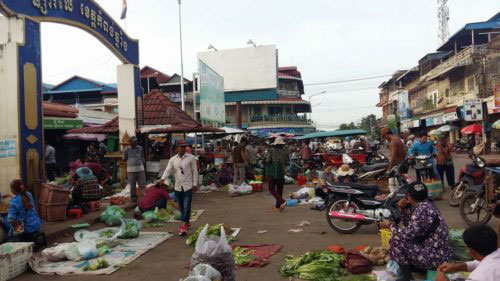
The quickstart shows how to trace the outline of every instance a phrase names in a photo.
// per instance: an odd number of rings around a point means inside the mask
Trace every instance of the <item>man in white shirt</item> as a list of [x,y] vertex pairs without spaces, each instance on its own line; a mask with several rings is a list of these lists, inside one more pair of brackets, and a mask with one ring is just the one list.
[[186,153],[186,149],[187,143],[183,140],[178,140],[176,146],[177,154],[170,159],[161,180],[164,184],[172,174],[175,179],[175,196],[181,213],[183,224],[180,225],[179,230],[179,235],[183,236],[187,234],[187,229],[191,227],[190,221],[191,209],[191,205],[193,193],[193,188],[196,188],[198,184],[198,173],[196,159],[193,155]]
[[438,273],[435,280],[438,281],[447,281],[449,280],[445,274],[463,271],[471,272],[467,280],[468,281],[496,281],[500,280],[500,249],[498,249],[497,234],[492,228],[487,225],[473,225],[463,232],[463,237],[464,241],[469,250],[469,254],[476,260],[470,262],[462,263],[445,263],[438,268]]

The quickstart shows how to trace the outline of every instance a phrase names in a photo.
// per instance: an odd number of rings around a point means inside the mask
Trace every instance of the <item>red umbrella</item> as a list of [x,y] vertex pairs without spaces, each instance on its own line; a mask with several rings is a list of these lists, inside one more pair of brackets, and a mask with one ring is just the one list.
[[465,127],[461,129],[461,133],[464,134],[482,134],[482,130],[483,130],[481,125],[477,124],[473,124]]

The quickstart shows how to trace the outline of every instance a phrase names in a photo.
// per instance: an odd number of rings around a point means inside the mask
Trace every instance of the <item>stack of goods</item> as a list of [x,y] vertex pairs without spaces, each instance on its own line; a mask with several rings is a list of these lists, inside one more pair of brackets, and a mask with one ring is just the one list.
[[318,252],[306,253],[300,257],[286,256],[285,260],[285,264],[282,265],[279,270],[282,276],[287,277],[296,277],[307,280],[337,281],[346,275],[346,271],[342,267],[343,259],[344,259],[342,255],[336,254],[329,251],[320,251]]
[[449,232],[449,238],[452,249],[452,257],[454,261],[461,262],[471,261],[473,259],[469,256],[468,252],[467,247],[465,244],[462,236],[464,231],[463,229],[450,229]]
[[359,252],[363,255],[363,256],[370,260],[373,264],[374,265],[380,266],[384,265],[388,262],[390,258],[389,255],[388,250],[383,247],[372,247],[368,246]]
[[124,210],[119,207],[115,206],[110,206],[101,214],[100,218],[101,222],[105,223],[109,226],[119,225],[123,222],[121,220],[125,217],[126,213]]

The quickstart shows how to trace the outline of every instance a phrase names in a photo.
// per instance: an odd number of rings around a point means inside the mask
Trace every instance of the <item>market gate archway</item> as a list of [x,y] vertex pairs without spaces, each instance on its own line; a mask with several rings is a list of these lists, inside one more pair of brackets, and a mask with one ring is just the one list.
[[6,17],[0,17],[0,91],[2,98],[0,106],[0,192],[9,192],[9,182],[15,178],[22,178],[31,190],[35,182],[43,177],[44,168],[43,159],[42,84],[41,45],[40,22],[53,22],[73,26],[87,32],[95,37],[122,61],[122,65],[117,66],[117,75],[120,128],[120,137],[126,132],[130,135],[135,135],[135,130],[143,121],[143,92],[140,85],[139,58],[139,46],[138,41],[130,38],[121,28],[98,4],[91,0],[0,0],[0,12]]

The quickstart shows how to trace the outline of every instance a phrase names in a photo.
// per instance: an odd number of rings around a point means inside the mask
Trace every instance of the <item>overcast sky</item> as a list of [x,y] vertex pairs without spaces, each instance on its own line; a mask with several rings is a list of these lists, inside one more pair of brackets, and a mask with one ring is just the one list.
[[[420,58],[438,48],[437,0],[343,0],[182,0],[184,63],[185,76],[190,79],[197,66],[196,61],[196,52],[205,51],[210,43],[219,49],[245,47],[248,38],[260,45],[275,44],[279,50],[279,66],[297,65],[301,72],[305,84],[368,77],[391,74],[398,69],[407,69],[415,66]],[[45,22],[42,26],[42,48],[44,82],[56,84],[75,74],[105,82],[116,82],[116,65],[121,63],[92,36],[75,28]],[[126,27],[129,36],[140,40],[140,66],[148,65],[168,74],[180,73],[180,67],[177,0],[129,0]],[[332,128],[343,122],[355,121],[371,113],[381,116],[381,110],[375,106],[379,98],[377,87],[385,78],[357,82],[314,86],[305,86],[306,95],[325,91],[329,92],[313,98],[313,117],[321,129]],[[500,0],[451,0],[449,4],[450,15],[449,28],[452,35],[467,23],[487,20],[500,10]],[[121,11],[121,0],[101,0],[97,2],[117,20]]]

